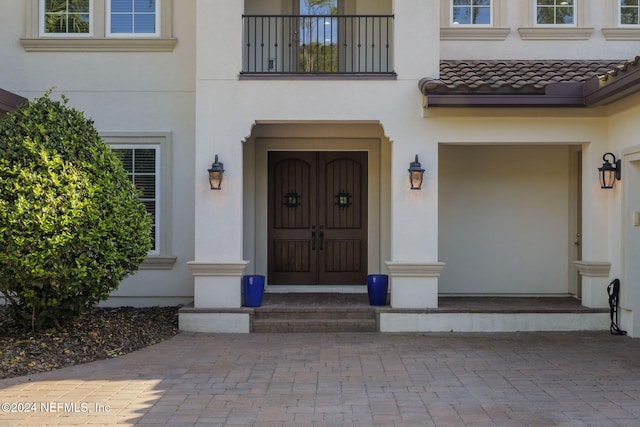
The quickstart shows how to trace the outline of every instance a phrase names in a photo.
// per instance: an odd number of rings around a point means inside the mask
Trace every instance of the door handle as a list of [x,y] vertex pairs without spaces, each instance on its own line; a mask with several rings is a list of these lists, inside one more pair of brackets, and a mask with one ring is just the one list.
[[581,245],[581,235],[580,233],[576,233],[576,240],[574,241],[574,245],[579,246]]
[[311,250],[315,250],[316,248],[316,227],[314,226],[312,226],[311,239]]
[[324,227],[321,225],[319,228],[319,250],[323,250],[324,242]]

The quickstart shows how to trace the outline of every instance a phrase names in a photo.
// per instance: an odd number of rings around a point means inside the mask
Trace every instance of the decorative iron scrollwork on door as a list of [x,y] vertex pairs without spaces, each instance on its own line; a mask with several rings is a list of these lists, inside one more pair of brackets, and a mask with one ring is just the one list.
[[348,192],[342,190],[334,196],[336,200],[335,205],[340,209],[345,209],[349,208],[352,204],[351,199],[352,199],[352,195]]
[[288,208],[290,209],[294,209],[301,205],[301,201],[300,203],[301,196],[294,190],[290,190],[283,196],[284,200],[283,204]]

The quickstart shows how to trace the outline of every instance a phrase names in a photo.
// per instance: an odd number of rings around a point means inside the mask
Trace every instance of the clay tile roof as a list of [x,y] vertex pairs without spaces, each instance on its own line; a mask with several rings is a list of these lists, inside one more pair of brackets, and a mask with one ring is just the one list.
[[501,94],[512,93],[516,94],[543,93],[547,84],[562,82],[584,82],[596,76],[614,75],[629,66],[630,61],[614,60],[515,60],[465,61],[445,60],[440,62],[440,78],[425,78],[420,81],[420,89],[425,95],[432,94],[460,93],[469,94]]
[[636,56],[633,60],[626,61],[619,64],[585,83],[585,101],[589,106],[605,105],[640,91],[640,56]]
[[639,66],[640,62],[640,56],[636,56],[633,60],[626,61],[613,67],[604,73],[597,76],[601,81],[606,82],[612,77],[616,77],[620,74],[626,73],[635,69]]

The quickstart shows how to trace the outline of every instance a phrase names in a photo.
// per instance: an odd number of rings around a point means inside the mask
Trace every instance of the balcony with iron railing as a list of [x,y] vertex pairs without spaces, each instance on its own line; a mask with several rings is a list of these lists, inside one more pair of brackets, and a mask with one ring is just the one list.
[[394,76],[393,57],[393,15],[243,15],[243,43],[242,76],[287,76],[339,75],[366,76]]

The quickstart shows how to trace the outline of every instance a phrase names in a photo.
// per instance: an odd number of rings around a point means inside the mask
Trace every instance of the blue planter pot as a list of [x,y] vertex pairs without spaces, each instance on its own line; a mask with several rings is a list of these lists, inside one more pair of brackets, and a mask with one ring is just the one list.
[[388,275],[380,274],[373,274],[367,276],[367,288],[369,300],[370,305],[377,306],[382,306],[386,305],[387,301],[388,285]]
[[243,285],[244,305],[248,307],[261,307],[264,290],[265,276],[259,275],[247,275],[243,277]]

